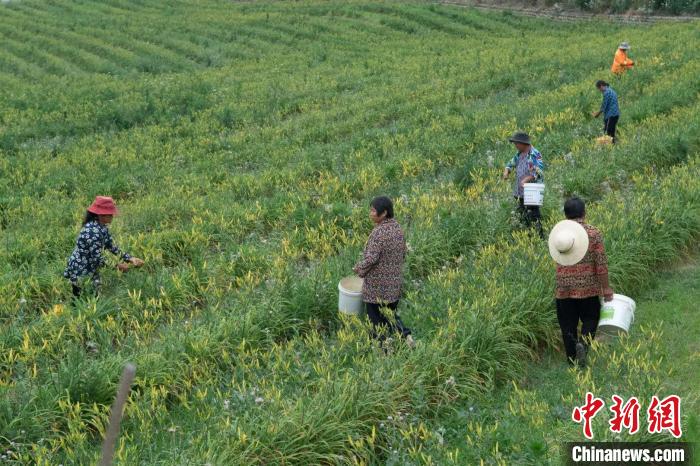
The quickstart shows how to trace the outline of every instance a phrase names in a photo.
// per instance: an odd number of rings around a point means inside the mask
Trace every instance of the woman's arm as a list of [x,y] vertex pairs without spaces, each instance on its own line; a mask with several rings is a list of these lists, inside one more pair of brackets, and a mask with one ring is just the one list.
[[113,254],[120,257],[123,261],[127,262],[131,261],[132,257],[128,253],[124,252],[115,244],[109,231],[105,229],[106,233],[105,243],[105,248],[109,250]]
[[607,261],[607,257],[602,236],[598,231],[596,234],[592,235],[590,249],[595,265],[595,271],[600,287],[601,293],[606,301],[611,301],[613,298],[613,291],[609,285],[609,281]]
[[633,65],[635,63],[630,59],[629,59],[626,53],[624,53],[622,63],[622,65],[628,67]]
[[363,259],[359,262],[356,265],[353,269],[359,277],[365,277],[370,270],[376,265],[379,260],[381,253],[381,248],[378,240],[374,231],[369,238],[363,253]]
[[541,153],[537,152],[532,158],[532,171],[531,176],[532,174],[534,180],[542,180],[544,173],[544,162]]
[[626,54],[622,50],[618,49],[615,55],[614,60],[618,65],[624,66],[625,65],[626,57],[627,59]]
[[611,95],[607,93],[603,95],[603,99],[600,110],[599,110],[598,114],[604,114],[608,109],[611,104]]
[[507,162],[505,166],[504,171],[502,176],[504,180],[508,177],[510,173],[516,165],[518,156],[517,154]]

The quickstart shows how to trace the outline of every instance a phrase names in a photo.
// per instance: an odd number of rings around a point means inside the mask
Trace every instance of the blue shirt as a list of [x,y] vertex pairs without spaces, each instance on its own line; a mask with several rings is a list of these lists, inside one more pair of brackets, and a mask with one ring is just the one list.
[[607,87],[603,94],[603,100],[600,111],[604,114],[604,119],[608,119],[612,117],[615,117],[620,115],[618,100],[617,95],[611,87]]

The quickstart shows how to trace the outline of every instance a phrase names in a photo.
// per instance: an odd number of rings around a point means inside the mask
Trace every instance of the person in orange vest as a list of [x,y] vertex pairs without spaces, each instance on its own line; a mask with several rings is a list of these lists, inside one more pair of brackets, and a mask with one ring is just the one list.
[[617,51],[616,51],[613,63],[611,67],[611,70],[614,74],[619,75],[623,74],[627,69],[632,68],[634,64],[633,60],[629,59],[627,55],[627,51],[631,48],[627,42],[622,42],[619,46]]

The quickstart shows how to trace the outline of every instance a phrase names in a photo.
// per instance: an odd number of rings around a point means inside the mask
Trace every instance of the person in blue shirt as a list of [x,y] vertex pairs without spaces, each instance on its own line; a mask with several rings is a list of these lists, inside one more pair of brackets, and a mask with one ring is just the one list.
[[595,119],[602,114],[604,119],[604,130],[605,134],[611,137],[614,145],[616,142],[616,128],[620,114],[618,99],[617,95],[607,82],[599,79],[596,83],[597,88],[603,95],[603,101],[600,110],[592,114]]

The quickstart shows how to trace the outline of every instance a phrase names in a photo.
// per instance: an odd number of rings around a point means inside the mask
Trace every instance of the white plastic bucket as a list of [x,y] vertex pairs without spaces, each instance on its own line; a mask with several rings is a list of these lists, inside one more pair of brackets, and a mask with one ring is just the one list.
[[636,307],[635,301],[626,296],[614,293],[612,301],[603,303],[597,332],[604,336],[615,336],[621,333],[627,333],[634,319],[634,315]]
[[363,279],[356,276],[350,276],[342,279],[338,285],[339,295],[338,308],[341,313],[352,315],[360,315],[363,309],[362,296],[362,291]]
[[545,185],[540,183],[525,183],[524,186],[524,196],[523,194],[524,205],[529,206],[542,206],[543,204],[544,193]]

